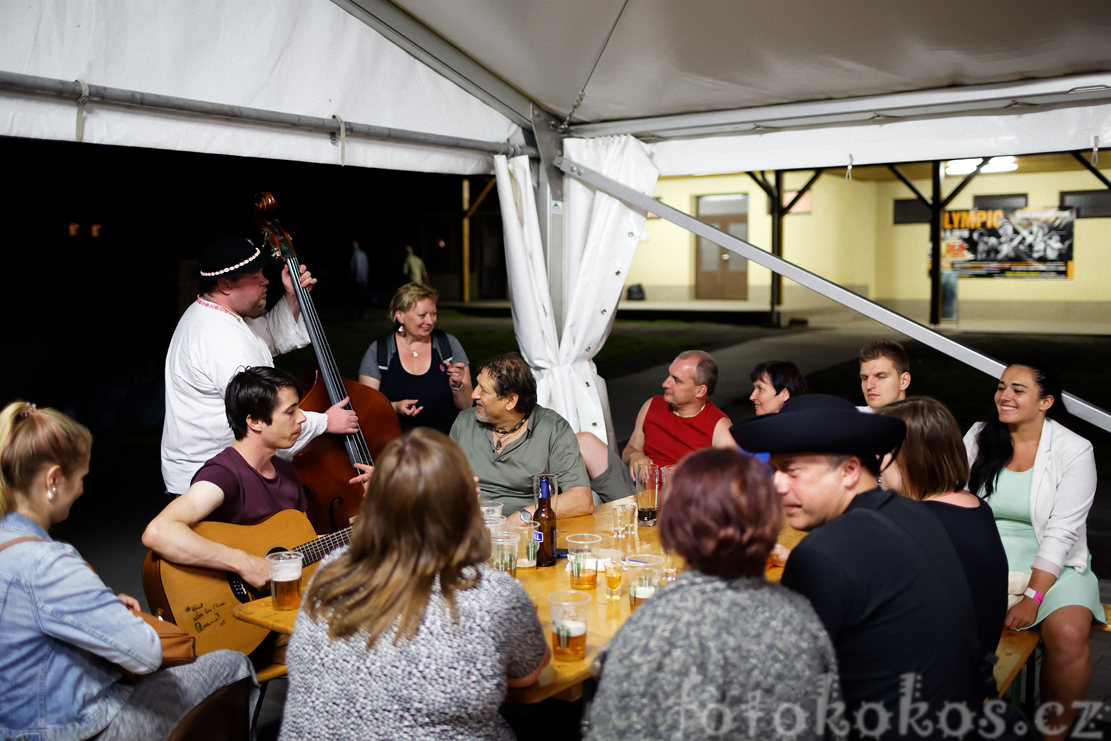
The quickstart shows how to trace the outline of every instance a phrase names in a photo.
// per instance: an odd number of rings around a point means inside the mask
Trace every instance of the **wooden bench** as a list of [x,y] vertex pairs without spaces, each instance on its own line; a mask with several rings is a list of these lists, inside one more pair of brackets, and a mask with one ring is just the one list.
[[1111,605],[1105,603],[1101,604],[1105,614],[1105,623],[1101,624],[1094,622],[1092,626],[1093,630],[1098,630],[1107,632],[1111,632],[1111,609]]
[[[1000,698],[1006,694],[1024,668],[1028,668],[1026,676],[1026,704],[1031,705],[1035,696],[1034,673],[1031,663],[1040,640],[1040,632],[1036,629],[1015,631],[1004,629],[996,652],[998,660],[994,668],[994,674]],[[1102,603],[1106,623],[1093,622],[1092,629],[1111,633],[1111,604]],[[1014,687],[1015,691],[1011,701],[1018,705],[1018,687]]]
[[[1000,698],[1004,696],[1011,687],[1014,681],[1031,660],[1040,641],[1040,632],[1035,628],[1019,631],[1004,629],[996,651],[998,659],[993,670]],[[1031,666],[1027,674],[1027,698],[1029,702],[1033,697],[1033,685],[1034,673]]]

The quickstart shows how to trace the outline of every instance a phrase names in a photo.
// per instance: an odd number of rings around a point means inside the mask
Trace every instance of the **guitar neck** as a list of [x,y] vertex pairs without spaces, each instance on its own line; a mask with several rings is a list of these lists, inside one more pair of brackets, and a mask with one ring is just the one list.
[[349,543],[352,526],[343,529],[327,535],[322,536],[294,548],[293,550],[302,554],[303,558],[303,566],[315,563],[333,550]]

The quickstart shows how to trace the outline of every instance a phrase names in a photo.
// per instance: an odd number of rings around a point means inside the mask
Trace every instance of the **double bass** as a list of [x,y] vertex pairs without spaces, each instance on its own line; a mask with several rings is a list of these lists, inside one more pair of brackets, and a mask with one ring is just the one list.
[[300,264],[289,236],[276,219],[276,201],[268,191],[256,194],[254,205],[255,219],[265,242],[288,267],[318,366],[315,383],[299,404],[303,410],[322,412],[348,397],[348,407],[357,413],[360,429],[355,433],[322,435],[311,442],[294,458],[294,465],[305,488],[309,504],[308,517],[317,533],[330,533],[344,528],[359,510],[363,494],[362,485],[347,483],[360,472],[354,464],[373,465],[373,456],[379,454],[389,441],[401,434],[396,414],[387,398],[377,390],[343,377],[338,368],[308,290],[299,284]]

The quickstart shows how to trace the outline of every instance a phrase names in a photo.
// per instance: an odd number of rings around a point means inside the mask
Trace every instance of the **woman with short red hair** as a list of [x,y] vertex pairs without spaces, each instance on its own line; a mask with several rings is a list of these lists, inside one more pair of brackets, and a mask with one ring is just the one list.
[[663,546],[685,559],[690,569],[635,611],[603,651],[597,691],[588,719],[588,739],[690,738],[775,738],[800,732],[799,738],[811,737],[824,707],[841,700],[835,655],[829,638],[806,598],[765,580],[762,569],[784,521],[781,506],[766,464],[738,451],[708,448],[689,454],[677,465],[658,517]]

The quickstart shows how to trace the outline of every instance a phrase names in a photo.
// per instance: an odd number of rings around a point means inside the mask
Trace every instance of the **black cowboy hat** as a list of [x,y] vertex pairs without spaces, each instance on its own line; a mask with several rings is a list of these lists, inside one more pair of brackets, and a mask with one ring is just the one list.
[[734,439],[744,450],[751,452],[839,453],[880,456],[899,448],[905,436],[905,423],[900,419],[883,415],[862,413],[850,402],[842,398],[823,394],[803,394],[789,399],[777,414],[770,414],[751,418],[733,426],[730,431]]
[[231,278],[255,272],[273,263],[275,259],[270,251],[265,245],[243,236],[228,236],[216,240],[205,246],[201,258],[199,272],[201,278],[215,279],[222,278]]

